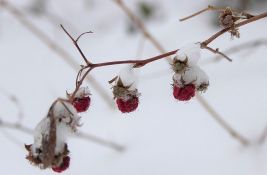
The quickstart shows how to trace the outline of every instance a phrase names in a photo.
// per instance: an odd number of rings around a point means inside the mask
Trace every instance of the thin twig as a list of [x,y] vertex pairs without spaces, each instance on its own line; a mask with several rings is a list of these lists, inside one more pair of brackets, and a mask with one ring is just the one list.
[[89,32],[85,32],[79,35],[75,41],[76,41],[76,44],[82,36],[86,34],[90,34],[94,32],[90,31]]
[[24,114],[23,109],[21,103],[17,97],[13,94],[10,93],[2,88],[0,88],[0,92],[1,92],[15,105],[18,111],[18,115],[17,113],[18,118],[17,123],[23,122],[22,121],[24,117]]
[[60,25],[61,27],[64,31],[69,37],[72,41],[75,46],[84,60],[86,64],[87,65],[91,64],[90,63],[80,48],[78,44],[78,41],[81,36],[86,33],[86,32],[82,34],[76,39],[75,39],[70,35],[68,31],[66,31],[62,25]]
[[214,49],[206,45],[205,45],[201,46],[201,47],[210,51],[215,54],[218,54],[222,56],[228,60],[228,61],[232,62],[232,59],[231,59],[225,54],[221,52],[220,52],[218,48],[216,49]]
[[217,10],[219,9],[217,8],[216,8],[213,6],[209,5],[208,7],[201,10],[195,13],[193,13],[193,14],[183,18],[179,19],[180,22],[181,20],[181,22],[196,16],[208,11]]
[[18,140],[15,136],[7,132],[2,128],[0,128],[0,131],[6,138],[7,139],[11,142],[15,144],[17,146],[21,148],[22,148],[24,147],[20,147],[24,144],[22,142]]
[[74,91],[69,99],[70,101],[74,101],[72,100],[76,97],[75,96],[83,82],[86,77],[90,72],[90,71],[94,69],[91,67],[85,72],[85,73],[82,77],[77,83],[76,81],[76,87]]
[[[74,135],[74,136],[80,139],[82,139],[88,141],[93,142],[100,145],[113,149],[117,151],[122,151],[125,149],[124,146],[118,144],[111,141],[108,141],[104,139],[98,137],[91,134],[80,132],[79,132]],[[7,122],[0,119],[0,127],[16,130],[22,132],[26,134],[32,135],[34,131],[31,129],[23,125],[15,123]]]
[[267,135],[267,124],[264,129],[263,130],[263,131],[260,136],[258,142],[258,143],[262,144],[266,141]]
[[[221,12],[225,10],[226,8],[211,6],[213,5],[209,5],[208,7],[201,10],[186,17],[180,19],[179,21],[181,21],[181,22],[189,19],[199,15],[205,12],[210,11],[217,11]],[[236,13],[240,13],[241,16],[245,16],[248,19],[254,16],[255,15],[252,15],[248,13],[238,10],[234,9],[231,9],[232,11]]]
[[[237,28],[248,24],[252,22],[254,22],[263,18],[267,17],[267,12],[260,14],[249,19],[248,19],[236,24],[235,27]],[[226,28],[225,28],[218,32],[213,35],[201,43],[201,45],[208,45],[217,38],[225,33],[229,30],[230,30],[230,27]]]
[[[225,53],[228,55],[237,53],[244,50],[248,50],[248,49],[250,50],[254,48],[257,48],[259,46],[267,46],[267,39],[256,39],[256,40],[245,42],[238,45],[232,47],[223,51]],[[213,63],[221,60],[220,57],[222,55],[219,55],[212,58],[212,59],[204,63]]]
[[103,146],[109,147],[121,152],[122,151],[126,150],[125,149],[125,147],[116,143],[109,141],[103,139],[87,133],[80,132],[79,131],[76,135],[77,138],[82,139],[89,140],[98,144],[101,144]]
[[[140,60],[141,59],[130,60],[116,61],[99,63],[93,64],[95,63],[89,63],[80,70],[76,78],[76,87],[74,91],[69,99],[71,101],[73,100],[75,96],[78,91],[84,80],[91,70],[95,69],[93,68],[108,66],[122,64],[135,64],[134,66],[135,68],[144,66],[145,65],[152,62],[162,59],[175,54],[178,50],[174,50],[157,56],[146,59]],[[63,25],[60,25],[63,30],[72,41],[76,48],[82,53],[82,52],[77,42],[64,27]],[[82,72],[85,68],[89,68],[79,81],[77,81]]]

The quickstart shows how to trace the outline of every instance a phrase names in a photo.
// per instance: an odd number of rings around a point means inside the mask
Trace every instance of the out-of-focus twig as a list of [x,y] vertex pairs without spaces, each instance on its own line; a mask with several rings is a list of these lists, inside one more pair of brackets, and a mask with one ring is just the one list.
[[193,13],[193,14],[183,18],[179,19],[179,21],[184,21],[194,17],[208,11],[218,10],[222,10],[222,9],[209,5],[208,7],[201,10],[195,13]]
[[[75,70],[78,70],[80,67],[74,60],[67,51],[57,44],[48,36],[40,29],[26,18],[24,14],[12,4],[8,1],[4,0],[0,0],[0,5],[4,8],[11,14],[24,26],[30,31],[40,40],[47,45],[49,49],[50,49],[57,54],[70,66]],[[112,99],[105,91],[97,81],[91,76],[87,76],[86,79],[92,86],[100,95],[109,106],[112,107],[114,106]]]
[[[147,39],[162,53],[165,53],[166,51],[156,39],[152,36],[143,23],[139,18],[135,15],[134,14],[126,5],[123,1],[124,0],[114,0],[118,6],[122,9],[133,22],[141,31],[142,33],[145,37]],[[167,58],[168,62],[171,63],[171,58]]]
[[24,147],[20,147],[24,144],[22,142],[17,139],[19,138],[17,138],[13,135],[7,132],[2,128],[0,128],[0,133],[2,133],[6,138],[7,139],[11,142],[15,144],[17,146],[22,148]]
[[[217,11],[221,12],[225,10],[225,8],[212,6],[213,5],[208,5],[208,7],[201,10],[186,17],[180,19],[179,21],[184,21],[199,15],[205,12],[210,11]],[[233,12],[238,13],[241,15],[246,16],[248,18],[250,18],[254,16],[250,14],[239,10],[233,9],[231,9]]]
[[8,92],[2,88],[0,86],[0,92],[4,94],[10,101],[11,102],[15,105],[18,111],[18,115],[17,113],[18,118],[17,123],[23,122],[22,121],[24,117],[24,114],[23,109],[21,103],[17,97],[15,95]]
[[[80,132],[79,132],[74,135],[74,136],[80,139],[92,142],[97,144],[103,146],[113,149],[117,151],[124,151],[124,146],[118,144],[111,141],[106,140],[102,138],[100,138],[91,134]],[[33,129],[31,129],[23,125],[16,123],[7,122],[0,119],[0,127],[5,128],[16,130],[22,132],[26,134],[32,135],[33,133]]]
[[216,121],[218,123],[226,130],[227,130],[230,135],[234,138],[235,138],[240,141],[243,145],[248,145],[250,143],[248,139],[247,139],[239,133],[232,127],[231,127],[229,123],[227,123],[219,113],[215,111],[213,107],[201,96],[198,93],[197,96],[196,96],[201,105],[207,110],[207,112],[211,114],[211,115]]
[[[223,51],[223,53],[226,53],[228,55],[234,54],[240,52],[244,50],[251,50],[260,46],[267,46],[267,39],[256,39],[256,40],[245,42],[238,45],[232,47]],[[213,63],[218,62],[222,59],[219,58],[221,57],[219,54],[218,56],[211,58],[213,59],[208,59],[208,61],[204,63]],[[252,50],[251,52],[253,52]]]
[[263,131],[260,136],[258,140],[258,143],[263,144],[265,141],[267,137],[267,124],[264,129],[263,130]]

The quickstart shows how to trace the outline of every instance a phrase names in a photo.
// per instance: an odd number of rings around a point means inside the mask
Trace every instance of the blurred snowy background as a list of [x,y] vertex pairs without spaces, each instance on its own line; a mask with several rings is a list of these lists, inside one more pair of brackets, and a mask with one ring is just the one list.
[[[212,53],[203,50],[201,64],[210,77],[210,86],[207,92],[202,95],[223,118],[234,128],[253,143],[245,148],[228,134],[210,115],[196,99],[186,103],[174,101],[171,88],[172,74],[168,64],[163,60],[148,65],[138,71],[138,82],[139,90],[142,94],[139,107],[136,112],[126,115],[121,114],[115,107],[112,98],[111,86],[107,82],[118,73],[122,66],[109,67],[95,70],[91,73],[95,81],[85,84],[90,87],[92,94],[92,104],[89,111],[81,116],[83,124],[81,131],[125,146],[125,151],[119,152],[91,141],[74,138],[69,139],[69,146],[71,153],[71,166],[62,174],[125,175],[147,175],[178,174],[189,175],[193,174],[240,175],[263,175],[267,173],[267,144],[256,144],[259,137],[267,123],[267,97],[266,93],[267,83],[266,76],[267,54],[266,43],[267,19],[240,28],[241,38],[231,41],[229,34],[225,34],[213,43],[212,47],[219,47],[222,51],[242,43],[253,41],[263,41],[264,45],[245,49],[237,53],[228,55],[234,60],[231,64],[224,59],[215,62]],[[91,30],[95,33],[87,35],[80,40],[80,45],[88,57],[94,62],[110,61],[119,59],[146,58],[160,54],[150,42],[146,40],[121,9],[111,0],[9,0],[11,4],[20,10],[27,19],[54,42],[53,49],[57,44],[65,50],[68,56],[59,55],[42,41],[32,32],[17,20],[21,14],[16,17],[4,7],[0,7],[0,119],[7,122],[18,122],[31,129],[45,116],[52,101],[59,97],[65,97],[65,90],[73,90],[77,71],[73,67],[74,63],[78,65],[83,63],[81,58],[74,46],[60,28],[58,24],[62,24],[77,37],[80,33]],[[215,23],[215,13],[209,12],[182,23],[178,19],[204,8],[209,4],[214,5],[232,6],[236,8],[246,9],[251,13],[256,14],[267,11],[267,2],[262,0],[253,1],[246,0],[232,1],[182,0],[178,1],[170,0],[125,0],[126,5],[130,7],[145,23],[151,33],[157,38],[167,51],[176,49],[188,43],[205,40],[219,29]],[[16,130],[0,127],[0,165],[2,174],[8,175],[21,174],[33,175],[40,174],[54,174],[51,170],[42,171],[32,165],[25,159],[26,151],[23,144],[33,142],[32,136]],[[24,115],[19,114],[19,109],[7,98],[6,94],[13,94],[18,100]],[[70,58],[71,62],[65,61]]]

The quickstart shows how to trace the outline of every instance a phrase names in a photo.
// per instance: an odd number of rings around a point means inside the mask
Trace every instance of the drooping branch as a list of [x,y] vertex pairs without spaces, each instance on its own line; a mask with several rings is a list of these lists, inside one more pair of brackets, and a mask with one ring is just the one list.
[[[97,63],[92,63],[88,61],[86,57],[83,53],[77,42],[78,42],[79,37],[88,32],[86,32],[82,34],[76,39],[75,40],[68,31],[61,24],[61,27],[63,30],[72,41],[73,43],[80,53],[86,64],[82,69],[89,68],[87,72],[82,76],[81,80],[78,81],[78,78],[82,71],[79,71],[76,81],[76,87],[70,99],[70,100],[74,100],[73,99],[81,85],[82,85],[83,81],[90,71],[98,67],[101,67],[122,64],[134,64],[133,68],[134,67],[141,67],[147,64],[175,54],[178,50],[179,49],[175,50],[150,58],[141,60],[140,59],[130,60],[121,60],[109,62]],[[149,34],[144,25],[139,18],[137,18],[123,2],[122,0],[114,0],[126,13],[137,25],[141,30],[146,38],[151,40],[150,41],[162,52],[164,50],[163,48],[151,34]],[[214,49],[208,46],[208,45],[218,37],[222,35],[231,29],[232,28],[228,27],[216,33],[207,39],[200,43],[201,48],[202,48],[206,49],[216,54],[220,54],[221,55],[229,61],[233,61],[230,58],[223,53],[218,50],[220,49]],[[237,24],[236,27],[240,27],[263,18],[267,16],[267,12],[262,14],[261,14],[250,18]],[[211,5],[210,8],[212,7]]]
[[[132,13],[128,7],[124,4],[122,0],[114,0],[124,11],[129,17],[139,28],[145,37],[162,52],[164,57],[164,49],[159,43],[146,29],[144,25],[141,20]],[[95,65],[94,63],[87,65],[88,67],[93,68],[107,66],[122,64],[133,64],[133,62],[136,66],[134,67],[141,67],[149,63],[163,58],[161,54],[157,56],[143,60],[137,59],[139,60],[122,60],[110,62],[96,63]],[[213,116],[220,125],[230,133],[233,137],[238,139],[241,143],[245,145],[249,143],[248,141],[232,128],[228,126],[226,122],[222,122],[220,121],[224,121],[219,115],[215,115],[215,110],[211,111],[212,107],[208,108],[208,103],[202,97],[201,102],[202,106]],[[202,42],[200,42],[201,48],[207,49],[213,52],[213,53],[217,53],[221,55],[231,61],[231,59],[224,54],[218,51],[220,50],[216,49],[213,49],[209,47],[208,48],[208,44],[221,35],[231,29],[229,28],[225,28],[225,29],[219,32],[218,32],[206,40]],[[241,23],[236,27],[239,27],[249,23],[260,19],[266,17],[265,13],[262,14],[254,17],[253,17]],[[168,52],[167,52],[165,56],[169,56],[173,55],[178,51],[176,50]],[[77,85],[74,92],[79,88]],[[209,43],[206,41],[210,41]],[[144,63],[146,64],[141,64]]]

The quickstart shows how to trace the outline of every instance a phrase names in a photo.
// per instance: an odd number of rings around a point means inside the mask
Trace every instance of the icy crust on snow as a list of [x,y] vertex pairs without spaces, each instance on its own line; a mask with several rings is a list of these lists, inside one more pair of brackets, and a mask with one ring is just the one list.
[[179,60],[184,61],[187,59],[188,59],[188,63],[191,64],[197,64],[201,56],[200,49],[200,45],[199,43],[195,44],[197,43],[190,43],[192,44],[188,44],[183,47],[180,48],[177,52],[175,56],[175,59]]
[[[137,86],[136,81],[137,83],[137,77],[135,72],[134,71],[133,65],[128,65],[126,66],[120,70],[119,74],[118,75],[122,82],[124,86],[130,86],[129,90],[135,90]],[[117,79],[115,83],[117,83],[118,79]]]
[[88,87],[83,87],[79,88],[79,89],[75,95],[75,98],[80,98],[87,97],[92,94],[90,92],[90,91]]

